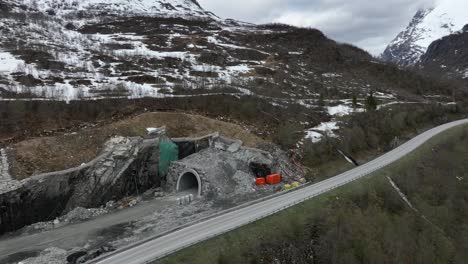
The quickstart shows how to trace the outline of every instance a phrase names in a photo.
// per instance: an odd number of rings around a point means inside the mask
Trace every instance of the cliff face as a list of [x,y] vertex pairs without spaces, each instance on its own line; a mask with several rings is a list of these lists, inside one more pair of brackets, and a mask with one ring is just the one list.
[[396,63],[401,66],[412,66],[418,63],[432,42],[441,38],[459,31],[468,22],[468,18],[464,12],[468,7],[468,2],[461,0],[445,0],[440,2],[430,8],[419,10],[415,15],[405,30],[402,31],[389,45],[381,56],[384,60]]
[[157,146],[157,140],[143,141],[137,138],[123,139],[113,139],[103,153],[97,158],[84,166],[64,171],[35,176],[20,182],[20,187],[14,190],[0,194],[0,234],[18,229],[27,225],[38,222],[51,220],[78,207],[88,208],[101,206],[113,199],[120,199],[127,196],[143,192],[152,187],[157,187],[162,184],[157,172],[158,155]]
[[466,25],[462,31],[445,37],[434,42],[430,45],[426,53],[421,58],[420,67],[426,71],[436,74],[442,74],[449,78],[456,79],[454,78],[468,79],[468,25]]
[[397,36],[389,45],[385,50],[381,56],[383,60],[395,63],[399,65],[406,66],[413,64],[424,53],[424,49],[422,47],[414,45],[417,33],[416,27],[422,22],[429,11],[427,10],[419,10],[413,18],[408,27]]

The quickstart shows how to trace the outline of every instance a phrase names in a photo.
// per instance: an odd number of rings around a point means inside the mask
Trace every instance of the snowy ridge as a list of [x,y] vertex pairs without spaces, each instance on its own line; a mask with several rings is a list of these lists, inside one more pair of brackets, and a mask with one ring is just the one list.
[[[227,95],[239,98],[244,95],[253,96],[266,100],[275,106],[284,107],[296,104],[319,111],[336,118],[357,111],[348,99],[352,93],[362,97],[371,90],[390,94],[393,87],[382,88],[375,76],[357,77],[346,73],[351,69],[339,67],[322,72],[323,62],[328,60],[328,56],[317,56],[320,52],[331,53],[331,47],[351,53],[355,60],[365,62],[373,58],[366,54],[330,41],[320,31],[277,25],[256,25],[233,20],[211,19],[204,16],[214,16],[202,9],[195,0],[34,0],[1,0],[4,16],[0,23],[0,101],[27,100],[61,100],[65,101],[125,98],[167,98],[200,96]],[[336,97],[349,101],[332,103],[327,108],[320,106],[321,91],[331,90]],[[315,132],[329,135],[340,126],[316,127]],[[297,41],[284,41],[284,36],[292,36]],[[306,127],[313,127],[319,124],[308,123]],[[309,58],[321,57],[317,62]],[[309,49],[312,41],[315,49]],[[198,17],[186,17],[193,14]]]
[[468,23],[468,17],[465,12],[468,8],[468,2],[465,0],[441,0],[436,3],[434,7],[418,11],[407,28],[398,35],[389,45],[382,55],[383,59],[397,63],[403,66],[408,66],[416,64],[427,50],[429,46],[432,42],[441,38],[459,31]]
[[105,12],[123,15],[150,15],[165,16],[206,17],[215,18],[216,16],[209,12],[207,12],[200,6],[196,0],[27,0],[23,1],[15,0],[10,1],[19,5],[24,5],[30,9],[42,12],[53,12],[58,15],[63,15],[80,11],[94,12],[99,13]]

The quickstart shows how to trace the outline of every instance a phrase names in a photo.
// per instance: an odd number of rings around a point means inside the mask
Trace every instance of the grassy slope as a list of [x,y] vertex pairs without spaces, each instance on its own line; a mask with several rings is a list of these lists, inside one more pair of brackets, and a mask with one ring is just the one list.
[[[184,263],[372,263],[464,263],[468,256],[468,176],[468,125],[447,132],[435,138],[404,159],[369,177],[341,188],[250,225],[189,248],[160,261],[161,264]],[[415,212],[408,207],[390,185],[386,176],[393,179],[419,211]]]

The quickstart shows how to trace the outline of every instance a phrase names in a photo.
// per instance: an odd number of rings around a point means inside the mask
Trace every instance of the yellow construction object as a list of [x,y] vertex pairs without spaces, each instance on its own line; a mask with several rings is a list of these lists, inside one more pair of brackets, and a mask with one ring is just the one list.
[[289,184],[285,184],[287,185],[284,185],[283,189],[286,191],[292,189],[293,187]]
[[291,185],[292,188],[296,188],[300,186],[301,184],[298,182],[293,182]]

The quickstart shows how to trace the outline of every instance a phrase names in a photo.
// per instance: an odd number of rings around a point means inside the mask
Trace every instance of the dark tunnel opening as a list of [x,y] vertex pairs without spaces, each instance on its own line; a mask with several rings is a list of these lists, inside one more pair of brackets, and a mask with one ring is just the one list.
[[183,159],[197,152],[196,144],[194,142],[184,141],[182,142],[173,142],[178,146],[179,152],[179,159]]
[[180,178],[177,191],[180,192],[191,191],[189,192],[199,193],[199,181],[197,177],[194,173],[190,172],[185,172]]

